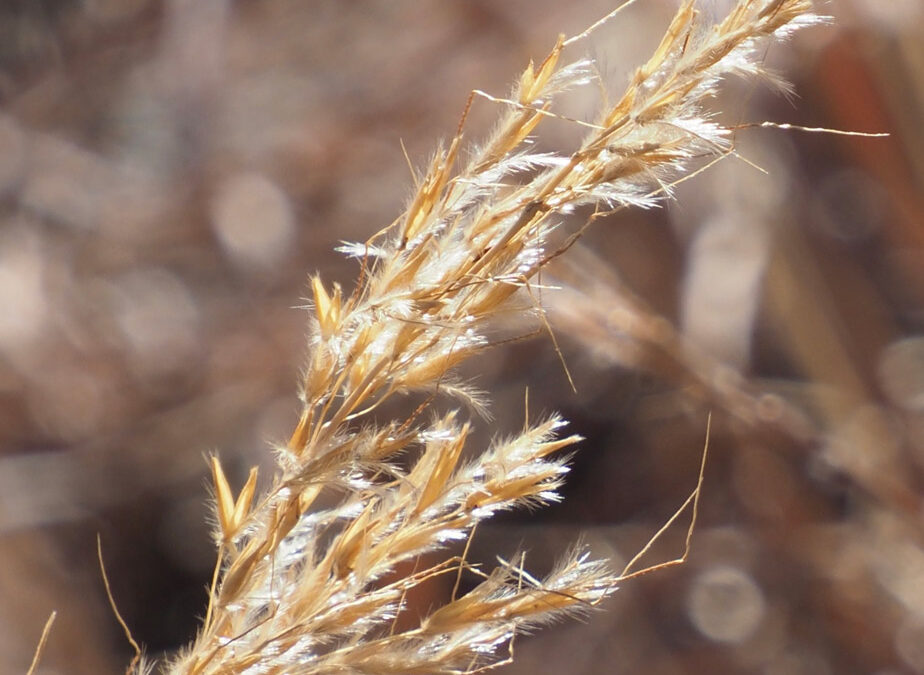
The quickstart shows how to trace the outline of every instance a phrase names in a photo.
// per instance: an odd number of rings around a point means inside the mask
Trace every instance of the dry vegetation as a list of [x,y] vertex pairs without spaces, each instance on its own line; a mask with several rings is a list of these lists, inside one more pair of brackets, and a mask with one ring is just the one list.
[[[741,1],[717,24],[705,23],[692,0],[682,3],[650,61],[636,71],[627,90],[588,124],[588,134],[577,149],[563,153],[536,153],[532,138],[550,118],[556,118],[555,98],[574,87],[596,82],[592,61],[581,60],[561,66],[564,48],[584,37],[561,39],[542,63],[527,66],[509,99],[496,99],[507,111],[490,139],[472,150],[463,149],[464,120],[448,147],[437,151],[403,215],[364,244],[345,244],[343,251],[361,260],[360,282],[349,295],[314,276],[308,363],[301,393],[304,407],[290,441],[277,449],[279,469],[267,494],[254,502],[257,473],[254,469],[237,497],[232,493],[218,458],[213,459],[220,565],[202,632],[194,643],[169,669],[175,673],[301,672],[412,673],[475,673],[501,663],[517,633],[562,615],[590,608],[616,589],[618,577],[578,548],[542,580],[531,575],[515,560],[490,570],[469,567],[464,556],[430,564],[423,555],[473,535],[476,524],[502,510],[557,501],[568,457],[559,453],[581,439],[557,434],[565,422],[556,416],[525,424],[522,432],[462,460],[470,429],[455,411],[437,414],[433,399],[446,394],[485,414],[482,397],[454,375],[457,366],[491,346],[490,325],[522,313],[544,316],[533,280],[550,261],[568,251],[577,234],[553,249],[550,239],[560,217],[587,203],[598,207],[589,221],[620,207],[649,207],[670,190],[692,160],[731,154],[730,131],[713,121],[703,106],[724,77],[765,75],[757,56],[765,38],[783,39],[799,27],[817,22],[810,1]],[[425,581],[455,571],[481,575],[478,585],[400,629],[406,597]],[[382,423],[372,415],[395,395],[420,391],[425,399],[410,416]],[[401,565],[415,561],[412,569],[396,574]]]
[[[851,641],[839,623],[817,641],[788,638],[799,630],[785,593],[772,597],[773,572],[761,571],[755,542],[837,588],[828,600],[849,616],[869,605],[881,609],[894,647],[870,655],[854,645],[861,661],[916,666],[914,572],[919,566],[914,432],[921,381],[900,372],[920,357],[920,345],[907,336],[884,349],[879,374],[895,408],[873,406],[848,351],[827,333],[830,323],[808,311],[786,345],[808,376],[783,388],[747,377],[750,332],[760,284],[768,284],[767,306],[784,313],[798,306],[797,277],[810,267],[801,248],[777,265],[766,251],[776,237],[761,223],[737,240],[727,228],[783,215],[780,178],[767,195],[737,173],[786,170],[780,157],[746,145],[743,134],[734,116],[712,112],[729,75],[782,85],[766,68],[767,46],[816,21],[810,1],[744,0],[703,8],[685,1],[622,92],[604,64],[584,58],[598,32],[560,39],[546,59],[527,67],[508,96],[475,93],[456,135],[432,156],[401,216],[367,241],[363,227],[383,209],[359,177],[345,200],[362,224],[313,235],[305,241],[361,240],[341,247],[360,269],[356,282],[332,283],[324,277],[347,278],[335,264],[313,258],[307,362],[299,384],[303,406],[289,440],[278,444],[273,462],[250,453],[251,435],[211,459],[218,562],[200,632],[190,646],[156,666],[173,673],[305,672],[462,673],[487,669],[513,655],[514,637],[560,616],[586,612],[615,590],[619,575],[580,544],[562,556],[579,531],[544,525],[549,552],[519,553],[507,538],[521,539],[515,520],[493,525],[501,511],[559,502],[577,436],[563,434],[563,418],[543,412],[565,400],[574,432],[602,437],[600,404],[613,396],[589,375],[614,364],[678,386],[676,393],[652,392],[634,410],[652,471],[645,483],[640,460],[622,455],[597,481],[583,473],[585,512],[567,522],[613,518],[616,499],[631,507],[640,491],[664,509],[611,534],[589,533],[594,548],[617,558],[639,547],[693,486],[706,408],[725,418],[719,467],[758,523],[753,527],[705,527],[698,546],[710,560],[689,572],[689,589],[618,606],[631,627],[594,618],[591,624],[622,634],[626,671],[673,672],[688,665],[667,644],[646,650],[637,641],[659,634],[650,607],[681,605],[699,637],[717,647],[706,655],[710,669],[835,668],[852,662],[833,647]],[[197,234],[181,245],[163,246],[176,232],[146,233],[151,218],[196,222],[197,189],[167,208],[150,200],[169,183],[154,165],[143,176],[74,152],[37,132],[21,144],[49,167],[70,166],[98,191],[100,204],[79,201],[42,173],[12,191],[19,216],[112,231],[108,246],[68,254],[67,275],[96,269],[80,288],[97,296],[97,304],[74,305],[69,344],[77,353],[93,342],[72,325],[112,326],[125,342],[94,353],[88,369],[114,388],[124,376],[140,391],[134,400],[60,366],[24,403],[39,425],[74,446],[70,467],[96,462],[130,480],[107,485],[85,509],[118,511],[153,492],[153,511],[167,509],[179,484],[196,484],[198,456],[174,457],[187,427],[220,429],[214,444],[238,435],[235,414],[286,388],[265,384],[267,363],[284,384],[292,369],[265,333],[284,323],[286,279],[300,276],[291,252],[295,219],[278,184],[252,171],[227,174],[222,157],[259,165],[267,146],[293,144],[302,149],[281,162],[292,192],[324,134],[230,139],[200,131],[224,90],[215,53],[226,42],[247,53],[240,33],[212,34],[233,10],[249,22],[273,22],[270,6],[236,10],[214,2],[159,16],[142,2],[132,19],[141,27],[160,20],[177,44],[198,24],[199,52],[187,63],[181,48],[169,49],[134,86],[161,88],[197,143],[182,152],[210,182],[208,219],[238,288],[259,289],[278,309],[207,355],[195,337],[203,321],[182,282],[203,260]],[[710,216],[693,241],[678,328],[615,274],[605,257],[615,244],[582,245],[586,225],[608,228],[627,211],[635,217],[677,192]],[[81,504],[61,496],[7,513],[7,530],[81,520]],[[4,327],[9,359],[20,369],[41,361],[34,341],[48,321],[20,303],[27,327]],[[153,443],[133,448],[125,471],[106,449],[133,445],[145,435],[107,423],[106,410],[122,406],[123,415],[149,408]],[[727,285],[748,303],[741,326],[707,318],[730,313],[700,269],[710,257],[724,264]],[[59,250],[11,217],[5,235],[18,246],[5,262],[14,268]],[[704,167],[748,193],[708,207],[683,182]],[[494,354],[529,349],[556,385],[527,389]],[[524,670],[592,669],[591,653],[555,662],[572,649],[527,649]],[[38,115],[56,87],[46,82],[16,100],[15,115],[54,127],[55,117]],[[121,152],[156,157],[161,140],[122,129]],[[644,246],[608,232],[621,246],[626,273],[658,265],[658,255],[631,261]],[[376,164],[332,142],[324,166]],[[874,535],[879,546],[907,557],[852,556],[849,546]],[[487,365],[478,386],[501,381],[497,405],[473,385],[470,356]],[[208,405],[197,401],[195,379],[222,378],[233,373]],[[117,601],[127,594],[129,554],[110,571]],[[137,266],[138,252],[159,239],[164,253],[157,265]],[[727,521],[729,491],[717,486],[711,522]],[[74,649],[76,669],[93,673],[107,659]],[[470,128],[487,112],[502,118],[482,142]],[[599,98],[595,116],[567,104],[584,90]],[[72,279],[45,270],[38,291],[65,289]],[[861,517],[836,523],[837,500],[850,498]],[[125,101],[157,116],[157,98],[136,93]],[[222,314],[236,314],[234,288],[217,291]],[[847,483],[848,497],[829,497],[832,470]],[[842,582],[877,591],[879,600],[850,596]],[[74,473],[58,466],[51,476],[74,491]],[[568,390],[572,368],[576,397],[556,400],[547,389]],[[10,475],[23,476],[38,465],[27,455]],[[321,179],[310,203],[335,190]],[[109,358],[125,349],[127,376]],[[193,72],[181,82],[166,76],[186,66]],[[204,357],[209,366],[197,376],[191,364]],[[805,452],[819,460],[800,474]],[[234,127],[235,109],[215,126]],[[779,249],[798,247],[800,239],[788,236]],[[882,128],[867,120],[841,126]],[[35,289],[23,279],[19,299]],[[407,103],[400,93],[385,108]],[[519,338],[546,335],[530,346]],[[678,432],[680,418],[695,436]]]

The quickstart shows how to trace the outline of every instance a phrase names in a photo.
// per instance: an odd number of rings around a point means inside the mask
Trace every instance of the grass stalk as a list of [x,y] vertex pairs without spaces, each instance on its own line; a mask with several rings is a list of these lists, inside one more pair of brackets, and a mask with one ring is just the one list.
[[[567,470],[565,451],[581,439],[562,433],[566,422],[556,415],[529,422],[520,434],[496,442],[467,460],[471,423],[458,412],[438,413],[434,400],[451,396],[475,410],[484,409],[482,395],[455,375],[458,365],[492,346],[491,329],[497,318],[518,315],[542,322],[532,280],[564,248],[553,244],[563,217],[586,204],[598,213],[624,207],[651,207],[670,194],[672,184],[711,160],[731,153],[731,130],[718,123],[706,106],[724,77],[763,77],[759,48],[818,20],[808,0],[738,0],[718,23],[705,23],[693,0],[684,0],[648,62],[636,70],[624,92],[598,113],[579,145],[561,153],[537,153],[531,141],[556,115],[556,100],[575,87],[601,84],[589,59],[564,63],[564,56],[590,32],[558,40],[546,59],[525,69],[508,98],[490,97],[503,115],[488,140],[468,145],[462,130],[435,153],[405,212],[390,226],[366,242],[343,247],[362,265],[357,285],[350,295],[314,276],[308,360],[301,383],[302,413],[288,444],[277,451],[278,469],[267,492],[257,496],[255,470],[236,496],[217,458],[212,460],[220,570],[198,639],[163,669],[175,675],[258,673],[476,673],[506,660],[514,635],[564,615],[587,612],[615,590],[620,576],[578,546],[544,579],[534,578],[519,563],[501,562],[493,571],[477,571],[456,557],[426,565],[422,556],[466,540],[480,522],[505,509],[554,502]],[[474,589],[448,601],[408,627],[402,620],[408,593],[434,575],[463,573],[481,576]],[[406,418],[383,421],[373,415],[385,402],[410,392],[423,402]]]

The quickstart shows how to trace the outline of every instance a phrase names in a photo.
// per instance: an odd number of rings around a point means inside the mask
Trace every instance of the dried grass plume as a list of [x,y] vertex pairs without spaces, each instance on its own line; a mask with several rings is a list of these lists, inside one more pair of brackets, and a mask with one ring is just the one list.
[[[465,144],[461,130],[435,153],[403,215],[367,242],[343,246],[360,263],[359,279],[351,292],[313,277],[309,356],[301,384],[302,414],[288,444],[277,451],[278,469],[266,494],[256,495],[256,469],[235,495],[217,458],[212,459],[219,559],[207,614],[197,640],[163,670],[178,675],[257,673],[474,673],[505,661],[514,634],[592,607],[615,590],[619,575],[578,546],[544,579],[533,578],[516,559],[489,571],[473,570],[455,556],[396,575],[398,566],[467,539],[479,522],[502,510],[555,501],[568,467],[565,453],[580,437],[561,434],[566,422],[557,416],[531,421],[520,432],[466,458],[471,425],[461,412],[437,413],[436,397],[456,397],[469,410],[483,408],[482,396],[453,374],[459,364],[491,346],[491,324],[500,316],[521,315],[543,321],[533,278],[554,257],[565,252],[580,230],[554,247],[548,242],[562,215],[585,203],[598,207],[591,219],[614,208],[655,206],[677,180],[732,151],[730,130],[715,122],[705,106],[723,78],[765,76],[757,48],[818,20],[808,0],[739,0],[717,24],[704,23],[694,1],[683,2],[649,61],[636,70],[626,90],[587,124],[581,145],[561,153],[536,153],[531,140],[555,114],[556,99],[576,86],[600,86],[593,63],[585,58],[563,64],[565,53],[590,32],[558,41],[543,62],[526,67],[508,98],[488,96],[504,113],[493,134],[478,146]],[[398,623],[407,593],[431,577],[461,572],[480,577],[478,585],[416,621]],[[385,422],[373,415],[389,398],[412,391],[421,403],[410,416]]]

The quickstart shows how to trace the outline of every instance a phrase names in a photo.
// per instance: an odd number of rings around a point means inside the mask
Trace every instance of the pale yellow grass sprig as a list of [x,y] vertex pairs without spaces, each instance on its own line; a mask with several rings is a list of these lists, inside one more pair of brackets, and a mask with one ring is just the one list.
[[[567,467],[561,451],[580,439],[559,434],[565,422],[553,414],[467,460],[468,423],[456,411],[440,415],[431,404],[437,396],[452,395],[477,409],[484,404],[480,395],[454,376],[455,366],[491,346],[489,326],[498,315],[542,316],[528,287],[535,274],[565,247],[549,250],[548,238],[560,215],[582,204],[650,207],[698,160],[730,152],[729,131],[710,118],[703,106],[724,76],[763,74],[757,50],[765,38],[782,38],[800,26],[817,21],[807,0],[739,0],[720,23],[704,25],[693,0],[683,2],[651,59],[635,72],[625,93],[601,111],[580,146],[563,154],[536,153],[530,138],[555,114],[554,99],[570,88],[596,82],[595,69],[588,59],[561,66],[563,51],[575,41],[560,38],[547,59],[526,69],[509,98],[497,98],[505,113],[491,137],[479,146],[464,146],[461,131],[434,156],[401,218],[364,244],[347,244],[343,250],[361,260],[361,275],[352,293],[312,278],[313,302],[308,361],[302,382],[303,412],[287,446],[278,450],[278,471],[268,491],[257,498],[255,471],[236,496],[216,458],[213,463],[220,558],[206,620],[196,641],[166,668],[173,674],[300,673],[473,673],[505,660],[514,634],[568,613],[586,611],[616,589],[617,575],[578,547],[546,578],[535,579],[518,562],[502,562],[493,571],[469,570],[481,583],[408,626],[397,621],[409,590],[438,575],[455,575],[469,566],[459,558],[424,564],[419,556],[467,539],[478,522],[503,509],[555,501]],[[383,422],[373,413],[397,393],[417,392],[423,399],[412,416]]]

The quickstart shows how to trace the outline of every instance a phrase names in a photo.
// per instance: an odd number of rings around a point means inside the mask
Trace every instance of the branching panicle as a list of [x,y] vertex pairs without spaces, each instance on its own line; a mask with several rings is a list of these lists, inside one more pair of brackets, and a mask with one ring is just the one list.
[[[471,673],[502,660],[514,633],[593,606],[614,590],[617,579],[606,565],[577,550],[544,580],[532,578],[520,562],[502,562],[471,591],[452,599],[409,628],[396,628],[408,592],[430,578],[467,569],[464,559],[424,564],[420,556],[469,537],[478,522],[501,510],[556,501],[567,465],[560,452],[580,439],[557,436],[565,422],[553,416],[467,460],[463,456],[471,428],[454,413],[438,416],[430,402],[446,393],[478,407],[482,396],[452,374],[457,365],[489,347],[488,325],[499,314],[538,312],[524,297],[536,272],[560,251],[547,250],[557,217],[582,204],[652,207],[696,161],[730,152],[730,132],[704,111],[705,102],[727,75],[762,75],[755,50],[764,38],[784,38],[794,29],[817,21],[807,0],[739,0],[719,24],[702,25],[694,0],[685,0],[650,60],[636,71],[617,103],[601,111],[578,147],[562,155],[532,152],[529,140],[554,113],[556,96],[592,81],[593,66],[587,59],[560,66],[568,41],[561,37],[546,60],[525,69],[509,99],[490,98],[505,111],[492,136],[474,150],[463,146],[461,133],[435,154],[403,216],[366,244],[345,244],[343,250],[363,263],[359,284],[349,294],[314,277],[310,354],[302,383],[303,412],[288,445],[279,451],[279,473],[267,495],[255,500],[256,473],[235,497],[216,458],[213,462],[221,568],[206,622],[195,644],[171,665],[171,673]],[[422,403],[408,419],[375,424],[371,413],[397,393],[422,392]],[[396,576],[396,567],[411,560],[424,568]]]

